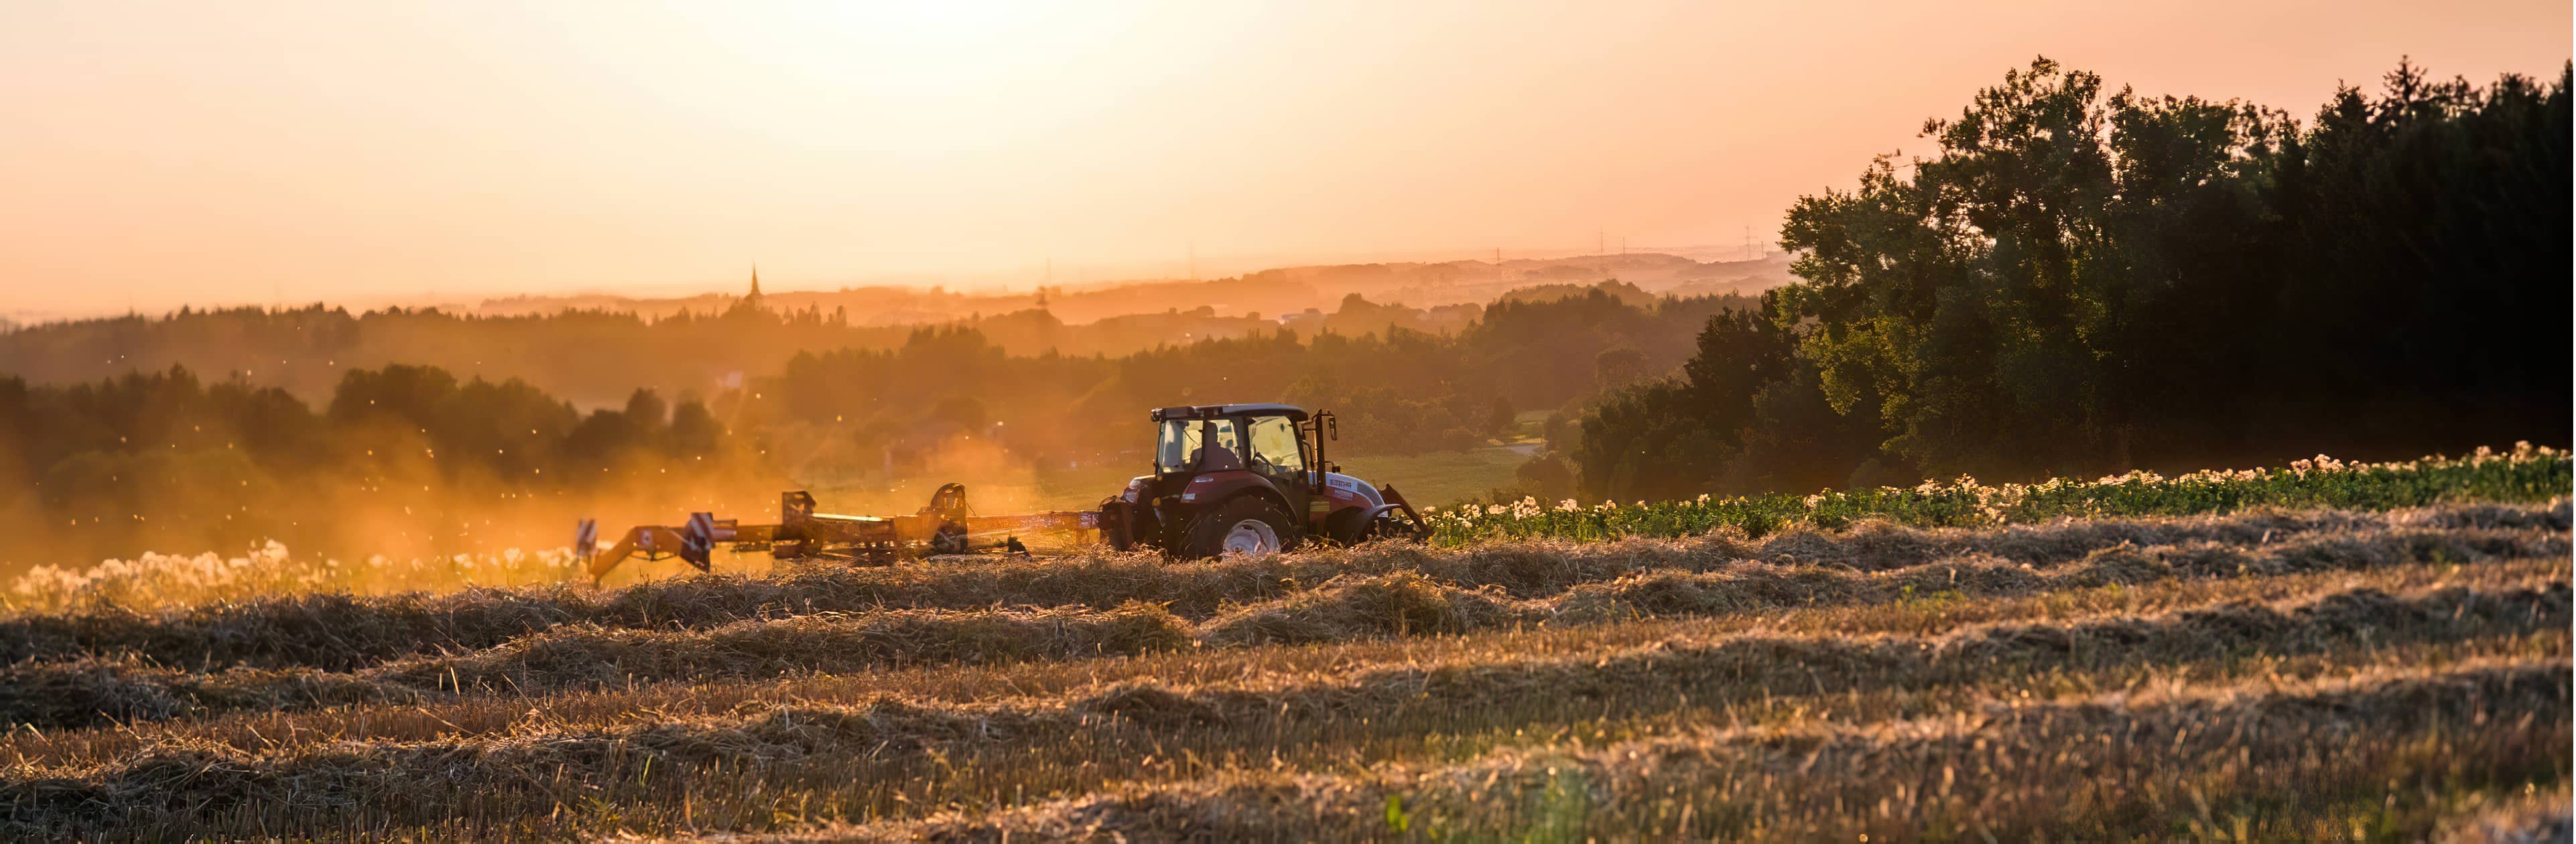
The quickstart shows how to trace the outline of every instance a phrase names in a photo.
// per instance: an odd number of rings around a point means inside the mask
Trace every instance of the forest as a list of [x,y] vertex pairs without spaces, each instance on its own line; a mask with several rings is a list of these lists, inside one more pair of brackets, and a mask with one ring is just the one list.
[[1939,148],[1930,158],[1872,160],[1855,186],[1801,198],[1781,230],[1800,281],[1766,293],[1761,308],[1714,317],[1680,373],[1606,396],[1588,409],[1559,473],[1588,496],[1633,500],[1894,485],[1969,473],[1992,481],[2282,462],[2318,453],[2382,461],[2566,434],[2570,419],[2570,75],[2544,82],[2510,74],[2482,87],[2401,63],[2373,94],[2345,86],[2303,123],[2284,111],[2233,101],[2145,96],[2043,58],[1979,93],[1955,118],[1927,120],[1922,134]]
[[[766,296],[728,296],[720,307],[650,316],[629,311],[564,310],[542,315],[491,315],[396,307],[353,313],[342,307],[182,309],[162,317],[130,316],[45,324],[0,333],[0,357],[7,371],[36,383],[65,384],[182,365],[210,377],[238,376],[251,383],[278,386],[310,401],[326,400],[349,369],[428,364],[469,377],[521,381],[586,407],[612,407],[634,388],[711,391],[776,370],[799,351],[851,348],[890,349],[903,345],[918,325],[867,324],[844,311],[772,306]],[[1220,315],[1212,306],[1198,306],[1069,324],[1044,307],[929,323],[969,327],[1015,354],[1121,355],[1161,345],[1279,330],[1283,321],[1256,313]],[[1422,331],[1451,332],[1476,318],[1475,306],[1423,309],[1383,306],[1290,316],[1300,331],[1370,331],[1399,325]]]
[[[1662,298],[1630,305],[1607,284],[1577,295],[1498,302],[1467,327],[1445,335],[1402,327],[1411,310],[1350,297],[1302,336],[1286,327],[1117,355],[1012,354],[1002,341],[968,325],[915,327],[892,347],[794,353],[783,366],[709,393],[631,388],[622,402],[589,410],[521,379],[490,380],[417,363],[346,369],[319,403],[240,377],[208,378],[182,366],[63,386],[0,378],[0,479],[0,519],[36,536],[19,550],[92,558],[166,548],[240,548],[271,537],[324,553],[445,552],[557,541],[575,514],[666,520],[686,508],[746,507],[795,484],[871,488],[992,463],[1054,468],[1143,465],[1145,409],[1172,404],[1283,400],[1341,412],[1344,455],[1410,454],[1477,447],[1512,426],[1519,411],[1563,407],[1680,364],[1711,315],[1755,307],[1747,297]],[[811,329],[809,314],[771,312],[754,304],[714,319],[743,335]],[[661,321],[652,330],[696,330],[698,321]]]
[[775,371],[798,352],[897,348],[920,326],[970,327],[1012,355],[1120,356],[1167,345],[1274,332],[1364,334],[1395,327],[1449,335],[1475,322],[1484,304],[1510,294],[1527,300],[1581,294],[1606,277],[1623,279],[1620,295],[1637,305],[1658,296],[1750,295],[1787,280],[1785,258],[1699,261],[1672,255],[1639,253],[1571,258],[1281,267],[1221,279],[1108,282],[1085,287],[1045,286],[1017,293],[876,287],[762,292],[756,272],[745,290],[664,300],[608,296],[521,296],[467,303],[393,305],[361,310],[326,304],[202,308],[14,325],[0,319],[0,370],[39,384],[69,384],[182,365],[203,376],[282,387],[310,402],[326,401],[346,370],[400,364],[437,366],[463,377],[523,381],[588,409],[614,407],[635,388],[711,393]]

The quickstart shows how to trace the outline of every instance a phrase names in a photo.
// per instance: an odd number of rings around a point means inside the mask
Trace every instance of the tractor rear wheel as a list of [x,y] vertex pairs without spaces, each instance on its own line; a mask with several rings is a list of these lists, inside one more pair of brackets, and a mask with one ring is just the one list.
[[1286,512],[1277,505],[1257,495],[1246,494],[1225,502],[1199,518],[1191,527],[1184,552],[1187,557],[1204,558],[1230,554],[1262,556],[1292,549],[1299,538]]

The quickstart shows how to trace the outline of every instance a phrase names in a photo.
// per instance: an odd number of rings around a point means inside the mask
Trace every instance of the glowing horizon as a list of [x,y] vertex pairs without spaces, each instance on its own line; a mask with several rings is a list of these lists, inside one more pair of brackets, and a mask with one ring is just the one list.
[[2040,53],[2146,93],[2246,99],[2305,117],[2342,82],[2369,88],[2404,55],[2440,77],[2554,76],[2571,54],[2567,5],[2504,1],[2469,10],[2394,3],[2182,4],[2112,10],[1998,1],[1932,8],[1823,3],[1784,10],[1672,5],[1086,5],[777,3],[660,9],[562,4],[14,4],[0,16],[0,224],[7,313],[75,313],[248,302],[729,288],[756,260],[773,290],[910,278],[1027,286],[1051,259],[1057,281],[1177,274],[1194,252],[1203,276],[1309,261],[1579,254],[1594,243],[1722,246],[1769,235],[1795,196],[1850,184],[1872,153],[1927,148],[1913,131]]

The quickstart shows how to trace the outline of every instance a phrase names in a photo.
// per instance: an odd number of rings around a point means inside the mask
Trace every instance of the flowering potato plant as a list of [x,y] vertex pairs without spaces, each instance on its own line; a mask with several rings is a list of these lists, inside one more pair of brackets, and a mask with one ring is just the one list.
[[1436,543],[1455,545],[1494,539],[1557,538],[1580,540],[1687,536],[1731,525],[1756,538],[1796,523],[1834,529],[1864,518],[1881,518],[1912,526],[1972,527],[2043,522],[2061,518],[2222,513],[2262,506],[2380,510],[2462,500],[2529,502],[2567,495],[2572,480],[2569,452],[2523,443],[2502,454],[2485,447],[2460,458],[2433,457],[2390,463],[2347,463],[2322,455],[2281,468],[2199,471],[2171,479],[2145,470],[2088,480],[2058,478],[2035,484],[1984,485],[1971,476],[1948,482],[1928,481],[1913,487],[1716,498],[1706,495],[1681,501],[1583,504],[1569,498],[1550,505],[1531,497],[1507,503],[1473,503],[1428,512]]

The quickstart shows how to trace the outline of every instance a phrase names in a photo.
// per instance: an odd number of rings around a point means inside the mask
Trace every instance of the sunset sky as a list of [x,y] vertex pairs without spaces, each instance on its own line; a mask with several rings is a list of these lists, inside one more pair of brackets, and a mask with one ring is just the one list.
[[1800,194],[1849,184],[1874,152],[1928,152],[1915,130],[2038,53],[2144,91],[2248,99],[2306,115],[2342,80],[2370,86],[2404,54],[2442,76],[2555,75],[2572,50],[2568,2],[2087,3],[1328,3],[1019,4],[296,2],[1,2],[0,21],[0,315],[17,318],[210,304],[597,290],[731,289],[754,260],[773,287],[827,287],[890,278],[1028,287],[1051,257],[1056,281],[1179,274],[1193,251],[1203,276],[1292,262],[1583,253],[1600,233],[1634,247],[1730,244],[1776,232],[1782,210]]

